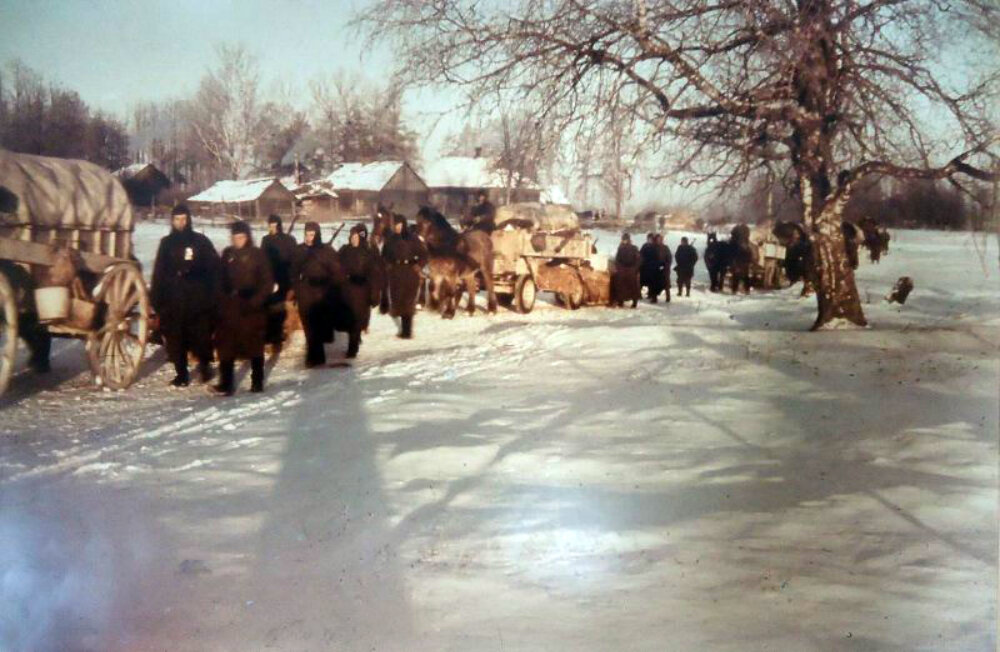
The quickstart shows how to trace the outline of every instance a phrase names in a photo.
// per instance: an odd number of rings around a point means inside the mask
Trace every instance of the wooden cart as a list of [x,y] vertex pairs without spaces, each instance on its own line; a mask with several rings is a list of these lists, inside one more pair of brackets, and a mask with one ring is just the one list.
[[610,278],[607,274],[606,257],[603,262],[593,252],[593,240],[589,233],[581,232],[575,214],[565,209],[528,203],[510,205],[499,208],[496,221],[498,228],[492,234],[494,250],[494,283],[497,295],[502,302],[513,305],[519,312],[526,313],[532,311],[538,291],[552,292],[565,307],[574,310],[589,302],[595,294],[591,289],[595,279]]
[[[19,321],[24,327],[43,328],[52,336],[82,339],[96,383],[115,389],[128,388],[138,373],[149,334],[149,297],[139,264],[132,252],[133,217],[123,186],[108,171],[86,162],[16,154],[0,149],[0,238],[0,395],[7,387],[13,373],[17,352]],[[38,321],[36,291],[46,285],[54,265],[72,260],[69,313],[56,319]]]

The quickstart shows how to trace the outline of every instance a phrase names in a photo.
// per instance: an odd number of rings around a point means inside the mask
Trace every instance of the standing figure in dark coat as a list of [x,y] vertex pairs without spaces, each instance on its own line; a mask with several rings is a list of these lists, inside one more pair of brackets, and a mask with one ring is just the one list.
[[267,343],[279,349],[284,339],[284,332],[283,328],[286,317],[286,299],[291,286],[291,268],[296,251],[297,243],[292,235],[284,233],[281,217],[277,215],[270,215],[268,219],[268,234],[263,237],[261,247],[269,261],[276,288],[268,299],[268,321],[266,337]]
[[222,252],[221,298],[219,305],[219,321],[216,332],[216,345],[220,360],[220,383],[213,388],[220,394],[230,395],[234,393],[234,371],[236,359],[249,359],[251,363],[251,392],[263,392],[264,370],[264,347],[268,322],[268,300],[273,291],[274,281],[268,256],[253,244],[250,226],[245,222],[235,222],[231,228],[232,244]]
[[386,267],[389,306],[391,316],[400,319],[401,324],[399,337],[406,339],[412,338],[412,328],[418,294],[421,283],[421,271],[425,265],[428,257],[427,250],[416,235],[408,228],[405,217],[396,214],[393,225],[393,231],[386,240],[382,254]]
[[487,233],[491,233],[495,228],[495,217],[496,209],[492,202],[490,202],[486,192],[480,192],[477,197],[477,202],[472,208],[469,216],[461,221],[461,225],[468,230],[481,230]]
[[[669,249],[664,243],[662,234],[656,234],[654,240],[655,253],[657,266],[656,271],[656,279],[661,283],[660,288],[666,293],[665,300],[668,304],[671,299],[671,276],[672,254]],[[651,303],[656,303],[658,292],[652,295]]]
[[[378,246],[373,237],[369,235],[367,226],[364,223],[357,225],[361,246],[369,252],[373,261],[372,275],[372,279],[369,285],[370,293],[369,304],[371,308],[381,305],[381,301],[386,282],[385,266]],[[366,321],[364,328],[365,333],[368,329],[368,321]]]
[[626,301],[632,301],[632,308],[636,307],[640,296],[639,277],[640,257],[638,249],[632,244],[628,233],[624,233],[615,258],[615,269],[611,283],[611,306],[622,307]]
[[730,242],[718,240],[715,232],[707,234],[707,245],[704,254],[704,261],[710,277],[710,292],[721,292],[726,273],[731,263]]
[[318,223],[310,222],[305,225],[304,242],[299,245],[292,271],[292,283],[307,346],[305,367],[310,368],[326,364],[324,344],[333,340],[333,306],[331,301],[334,290],[343,280],[338,256],[332,248],[324,244]]
[[211,380],[212,339],[215,323],[219,288],[220,260],[217,252],[207,237],[193,231],[190,212],[186,205],[180,204],[172,210],[172,232],[161,240],[155,260],[150,297],[152,306],[159,318],[160,331],[165,341],[168,357],[175,367],[176,375],[171,384],[178,387],[187,386],[190,382],[187,362],[189,351],[198,358],[202,383]]
[[358,354],[361,342],[361,333],[368,329],[372,307],[378,304],[378,284],[380,280],[377,256],[368,246],[365,238],[366,232],[364,225],[358,224],[351,229],[348,243],[341,247],[339,254],[340,263],[345,281],[337,294],[341,306],[335,306],[334,312],[337,330],[346,331],[349,335],[347,358],[355,358]]
[[640,257],[641,261],[640,266],[640,289],[647,288],[647,295],[653,302],[654,298],[653,288],[660,284],[654,279],[657,273],[657,266],[655,244],[655,235],[652,233],[648,233],[645,242],[639,250]]
[[676,262],[675,269],[677,274],[678,296],[684,296],[690,296],[691,284],[696,264],[699,258],[696,249],[688,242],[688,238],[682,237],[681,241],[676,250],[674,258]]

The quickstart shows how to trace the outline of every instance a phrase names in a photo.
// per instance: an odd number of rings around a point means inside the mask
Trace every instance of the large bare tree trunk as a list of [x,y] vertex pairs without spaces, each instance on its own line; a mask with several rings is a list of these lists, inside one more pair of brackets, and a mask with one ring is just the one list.
[[858,326],[867,326],[867,321],[864,315],[855,281],[854,272],[848,260],[839,211],[829,210],[830,215],[822,215],[816,221],[812,238],[813,254],[816,265],[816,293],[818,304],[818,314],[811,330],[817,330],[836,320],[845,320]]
[[814,331],[838,320],[843,320],[861,327],[867,326],[856,285],[853,271],[848,258],[842,227],[843,211],[847,198],[846,193],[833,201],[825,201],[825,197],[818,197],[813,193],[817,184],[801,179],[805,212],[811,227],[812,256],[814,265],[818,314],[812,327]]

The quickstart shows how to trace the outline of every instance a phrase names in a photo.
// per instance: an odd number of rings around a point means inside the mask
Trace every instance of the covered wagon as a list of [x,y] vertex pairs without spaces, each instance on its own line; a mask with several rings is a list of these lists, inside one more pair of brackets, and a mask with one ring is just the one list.
[[591,303],[606,303],[610,281],[606,257],[595,254],[591,235],[580,230],[578,218],[568,207],[533,203],[519,203],[498,207],[495,219],[496,227],[492,234],[494,250],[494,282],[498,298],[513,305],[520,312],[531,312],[538,291],[553,292],[562,305],[572,309]]
[[18,154],[0,149],[0,394],[7,388],[16,360],[19,325],[47,335],[83,339],[86,343],[86,351],[96,382],[112,388],[125,388],[135,380],[148,338],[149,298],[139,265],[132,252],[133,215],[127,194],[118,180],[106,170],[88,162]]

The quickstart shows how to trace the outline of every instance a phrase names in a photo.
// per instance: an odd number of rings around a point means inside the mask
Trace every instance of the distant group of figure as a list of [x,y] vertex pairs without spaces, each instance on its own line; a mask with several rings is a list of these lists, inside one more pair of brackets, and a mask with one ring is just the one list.
[[351,229],[348,243],[337,250],[324,241],[319,223],[306,222],[301,243],[284,231],[281,217],[273,215],[268,218],[268,233],[257,248],[248,223],[238,221],[231,226],[231,243],[219,256],[208,237],[193,230],[190,211],[182,204],[172,211],[171,232],[161,240],[154,265],[150,297],[169,358],[175,369],[174,387],[190,385],[189,355],[196,357],[201,381],[208,384],[215,376],[211,366],[214,352],[219,356],[219,381],[212,389],[227,396],[235,392],[235,361],[250,360],[252,393],[263,391],[265,345],[279,352],[286,335],[287,304],[294,301],[306,340],[306,367],[326,365],[325,345],[334,341],[335,330],[348,333],[347,358],[357,357],[374,306],[400,320],[399,337],[412,338],[414,313],[427,252],[402,216],[394,216],[390,227],[380,237],[381,248],[370,239],[366,225],[360,223]]
[[622,307],[629,302],[634,309],[641,298],[643,287],[650,303],[658,304],[660,294],[665,293],[665,302],[671,302],[671,264],[677,278],[678,296],[690,296],[691,283],[699,256],[693,245],[684,236],[673,255],[663,240],[662,234],[649,233],[641,249],[632,244],[630,234],[626,232],[622,236],[615,258],[615,269],[611,279],[610,303],[614,307]]

